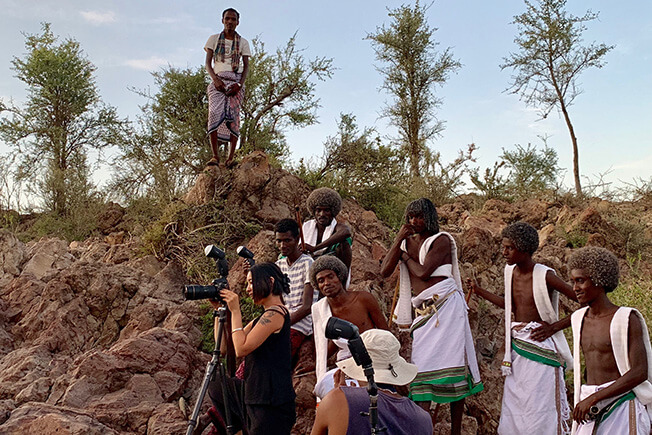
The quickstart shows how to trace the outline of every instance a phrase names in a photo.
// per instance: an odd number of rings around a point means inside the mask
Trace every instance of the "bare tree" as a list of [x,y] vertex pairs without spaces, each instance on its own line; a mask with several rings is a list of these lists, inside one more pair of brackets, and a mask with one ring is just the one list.
[[518,34],[515,41],[519,49],[519,53],[511,53],[504,61],[500,69],[512,68],[515,72],[512,85],[506,90],[514,94],[518,94],[527,105],[540,108],[541,118],[546,118],[554,107],[562,112],[572,141],[573,157],[573,170],[576,194],[582,195],[580,179],[577,137],[567,109],[582,91],[577,82],[579,75],[585,70],[592,67],[601,68],[605,63],[601,60],[614,46],[594,43],[583,45],[582,33],[587,29],[584,23],[597,19],[598,14],[588,11],[581,17],[573,16],[565,10],[566,0],[539,0],[535,3],[525,0],[526,12],[515,16],[512,23],[518,26]]

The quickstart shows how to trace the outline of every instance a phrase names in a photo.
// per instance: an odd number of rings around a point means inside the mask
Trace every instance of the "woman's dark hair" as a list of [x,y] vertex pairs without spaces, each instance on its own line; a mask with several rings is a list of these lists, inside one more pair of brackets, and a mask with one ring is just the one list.
[[[252,276],[253,298],[256,301],[263,299],[271,294],[278,295],[289,294],[290,290],[289,283],[289,279],[287,275],[283,273],[277,265],[273,263],[260,263],[253,266],[250,270]],[[271,279],[269,278],[273,278],[273,284]]]

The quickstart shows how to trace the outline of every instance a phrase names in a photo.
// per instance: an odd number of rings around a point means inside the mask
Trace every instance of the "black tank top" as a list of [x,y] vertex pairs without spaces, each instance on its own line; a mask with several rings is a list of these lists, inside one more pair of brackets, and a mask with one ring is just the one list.
[[[269,405],[279,405],[294,401],[296,396],[292,384],[291,348],[290,341],[290,316],[285,306],[275,306],[267,309],[284,314],[284,323],[282,327],[277,333],[273,333],[256,349],[245,357],[244,394],[246,404]],[[255,327],[262,315],[253,322]]]

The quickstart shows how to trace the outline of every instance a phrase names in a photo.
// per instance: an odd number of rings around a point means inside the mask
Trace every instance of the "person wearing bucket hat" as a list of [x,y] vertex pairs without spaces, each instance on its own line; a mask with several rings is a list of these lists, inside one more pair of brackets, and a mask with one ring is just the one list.
[[[396,393],[396,388],[410,383],[417,375],[417,366],[408,362],[399,355],[400,343],[391,332],[379,329],[370,329],[360,335],[372,361],[374,373],[374,379],[378,386],[378,428],[385,428],[386,433],[394,435],[419,435],[432,434],[433,427],[430,415],[411,400]],[[368,391],[363,387],[342,386],[344,375],[361,382],[367,382],[367,377],[352,357],[336,363],[342,373],[336,377],[340,386],[329,393],[321,402],[318,408],[311,435],[360,434],[371,434],[371,428],[369,417],[363,413],[368,412],[370,401]]]

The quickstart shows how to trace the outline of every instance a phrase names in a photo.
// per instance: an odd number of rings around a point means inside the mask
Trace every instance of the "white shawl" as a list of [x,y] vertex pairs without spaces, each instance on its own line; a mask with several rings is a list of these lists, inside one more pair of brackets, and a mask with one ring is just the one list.
[[[558,321],[558,307],[559,293],[554,290],[551,301],[546,282],[546,275],[549,270],[554,272],[554,270],[541,264],[535,264],[532,277],[532,282],[533,294],[537,310],[542,320],[548,323],[553,323]],[[501,369],[504,376],[511,375],[511,330],[512,308],[512,283],[513,271],[516,265],[506,265],[504,271],[505,293],[505,352],[503,362]],[[569,346],[562,331],[557,331],[552,337],[557,350],[566,362],[569,369],[573,366],[573,358],[571,354]]]
[[[314,246],[317,245],[317,240],[318,234],[317,223],[315,219],[312,219],[305,222],[304,223],[302,228],[305,242],[310,245]],[[333,233],[337,224],[337,220],[333,218],[329,226],[326,227],[322,236],[322,241],[327,240]],[[313,253],[314,256],[319,256],[325,252],[327,248],[323,248]]]
[[[403,261],[399,261],[399,298],[394,314],[397,326],[402,330],[408,330],[412,323],[412,288],[408,269],[406,265]],[[461,278],[458,265],[457,248],[454,238],[448,232],[440,232],[424,240],[420,248],[419,255],[419,262],[423,265],[432,244],[439,236],[444,235],[449,238],[451,247],[451,256],[452,276],[460,292],[462,292],[462,287]],[[400,246],[403,251],[407,252],[405,239]]]
[[324,297],[316,303],[312,305],[311,310],[312,315],[316,357],[315,363],[316,373],[316,378],[318,383],[323,378],[327,371],[328,347],[328,340],[325,335],[325,331],[328,320],[332,315],[330,307],[327,298]]
[[[610,325],[610,336],[613,352],[619,372],[621,376],[631,369],[628,351],[628,333],[630,312],[634,312],[641,322],[644,344],[646,349],[648,366],[648,379],[632,389],[638,399],[647,409],[648,413],[652,419],[652,349],[646,323],[642,315],[636,309],[627,307],[620,307],[614,315]],[[589,307],[583,307],[573,313],[571,319],[573,334],[574,388],[574,404],[578,404],[580,400],[581,373],[580,360],[580,345],[582,322]]]

